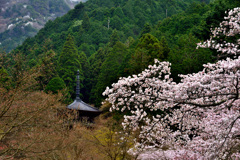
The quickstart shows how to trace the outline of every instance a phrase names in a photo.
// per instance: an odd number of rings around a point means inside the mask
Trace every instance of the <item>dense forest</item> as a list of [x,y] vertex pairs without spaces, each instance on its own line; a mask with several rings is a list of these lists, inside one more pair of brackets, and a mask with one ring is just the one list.
[[[103,2],[91,0],[87,2],[79,4],[65,15],[53,21],[49,20],[43,29],[41,29],[35,37],[29,38],[20,46],[7,56],[10,57],[18,53],[23,54],[25,63],[24,68],[31,68],[45,63],[50,66],[43,70],[42,77],[39,78],[39,90],[44,90],[51,79],[59,76],[65,83],[72,98],[74,97],[74,90],[76,70],[80,69],[81,73],[81,92],[83,100],[99,107],[103,98],[101,93],[120,77],[138,73],[152,63],[154,58],[162,60],[169,60],[172,64],[172,77],[178,82],[178,74],[184,74],[196,72],[202,69],[202,64],[214,61],[214,53],[210,50],[196,50],[196,43],[207,38],[209,34],[211,26],[217,25],[222,18],[225,10],[232,8],[235,4],[228,1],[215,1],[209,4],[209,1],[200,1],[196,0],[182,1],[145,1],[141,0],[137,1],[133,0],[125,1],[105,1]],[[12,62],[4,67],[11,72]]]
[[[41,105],[41,99],[48,99],[43,103],[44,109],[42,114],[30,121],[33,124],[43,117],[52,117],[58,103],[65,107],[68,104],[75,98],[76,72],[80,70],[81,93],[80,97],[84,101],[97,107],[100,107],[105,98],[102,94],[106,88],[117,82],[120,77],[127,77],[130,75],[137,75],[150,65],[154,65],[154,59],[161,61],[169,61],[171,64],[171,77],[177,84],[182,79],[177,75],[193,73],[203,70],[203,64],[210,62],[214,62],[219,59],[217,50],[211,49],[197,49],[197,43],[207,40],[211,32],[211,28],[219,25],[226,15],[225,11],[240,6],[240,2],[236,0],[161,0],[88,0],[89,1],[77,5],[65,15],[54,20],[49,20],[41,30],[34,37],[26,39],[23,44],[19,46],[10,53],[1,53],[0,70],[0,86],[2,98],[4,105],[9,106],[13,104],[16,106],[23,104],[33,106]],[[57,136],[67,136],[63,133],[56,133],[44,128],[48,131],[49,138],[53,137],[55,150],[59,146]],[[53,118],[48,120],[44,119],[41,122],[55,125],[57,120]],[[36,114],[40,113],[41,108],[38,109],[30,108],[29,112]],[[34,102],[25,103],[20,97],[28,99],[33,98]],[[119,152],[116,156],[124,157],[126,153]],[[49,112],[45,113],[48,106],[51,106]],[[116,112],[115,119],[121,118]],[[112,136],[112,130],[107,130],[107,132]],[[4,113],[8,111],[8,107],[5,107]],[[20,104],[14,104],[15,100]],[[13,154],[14,150],[8,153]],[[19,96],[16,100],[14,96]],[[37,129],[33,131],[38,133]],[[59,126],[55,127],[60,130]],[[4,129],[0,128],[0,132]],[[0,140],[5,138],[0,137]]]
[[[81,3],[62,17],[52,21],[48,21],[44,28],[40,30],[36,36],[28,39],[8,56],[18,53],[22,53],[25,58],[25,68],[31,68],[46,63],[52,62],[51,66],[48,66],[39,79],[40,89],[43,91],[52,78],[59,77],[64,80],[65,84],[68,88],[71,97],[74,97],[74,86],[76,70],[80,69],[81,73],[81,89],[82,97],[85,101],[99,106],[103,98],[101,94],[107,86],[109,86],[120,77],[138,73],[148,65],[152,63],[154,58],[162,60],[168,60],[172,62],[173,78],[178,79],[176,74],[194,72],[200,70],[203,63],[213,61],[212,51],[206,51],[196,50],[195,44],[208,36],[210,26],[218,23],[222,16],[221,15],[227,6],[224,1],[217,1],[208,5],[209,1],[145,1],[105,1],[103,2],[90,0],[85,3]],[[11,66],[5,67],[11,70]]]

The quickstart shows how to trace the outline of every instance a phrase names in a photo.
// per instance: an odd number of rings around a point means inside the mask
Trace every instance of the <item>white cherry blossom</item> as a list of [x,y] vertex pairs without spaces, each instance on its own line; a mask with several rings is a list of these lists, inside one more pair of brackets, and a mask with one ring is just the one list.
[[198,44],[199,47],[211,48],[219,51],[221,55],[229,55],[225,58],[214,63],[203,64],[204,68],[201,72],[184,75],[178,75],[182,78],[180,83],[175,83],[170,77],[171,74],[170,69],[171,64],[168,62],[161,62],[155,59],[155,64],[151,65],[140,74],[131,76],[124,78],[120,78],[118,82],[113,84],[111,88],[107,87],[103,95],[108,96],[106,100],[112,104],[111,111],[118,110],[128,114],[124,115],[123,128],[130,128],[134,131],[138,131],[140,136],[136,140],[135,147],[129,151],[132,155],[141,153],[138,159],[203,159],[240,159],[240,74],[239,38],[235,43],[231,43],[223,41],[219,42],[214,40],[218,35],[231,36],[237,36],[240,32],[240,8],[236,8],[229,11],[225,21],[221,22],[219,27],[212,29],[212,37],[208,41]]

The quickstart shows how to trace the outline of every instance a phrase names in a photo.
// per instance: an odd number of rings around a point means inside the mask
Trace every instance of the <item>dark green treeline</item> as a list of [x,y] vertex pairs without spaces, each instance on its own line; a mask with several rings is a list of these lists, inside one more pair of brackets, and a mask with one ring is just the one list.
[[85,101],[99,106],[103,100],[102,93],[106,87],[117,81],[119,77],[139,73],[157,58],[162,61],[166,60],[172,62],[172,77],[179,82],[178,74],[183,74],[196,72],[202,69],[202,64],[216,60],[214,51],[208,50],[196,49],[196,43],[205,40],[209,37],[210,29],[211,25],[216,26],[222,19],[225,10],[233,8],[240,5],[239,1],[235,0],[216,0],[209,3],[209,0],[136,0],[90,0],[85,3],[81,3],[62,17],[47,23],[43,29],[33,38],[28,39],[12,53],[7,56],[10,58],[8,65],[8,71],[11,72],[11,67],[14,63],[10,56],[20,53],[24,55],[26,63],[25,69],[35,67],[49,61],[51,72],[47,71],[41,78],[44,79],[39,89],[44,90],[53,77],[55,81],[59,80],[58,84],[62,84],[62,79],[65,84],[60,86],[66,85],[71,96],[74,98],[75,79],[77,70],[80,70],[81,84],[81,98]]

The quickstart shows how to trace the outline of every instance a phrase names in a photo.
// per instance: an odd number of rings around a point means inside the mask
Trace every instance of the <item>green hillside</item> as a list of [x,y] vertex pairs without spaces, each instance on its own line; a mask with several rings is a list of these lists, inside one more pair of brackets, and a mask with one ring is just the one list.
[[[117,81],[119,77],[138,73],[152,63],[155,57],[161,60],[169,60],[172,64],[172,77],[178,82],[177,75],[181,73],[190,73],[195,72],[201,69],[203,63],[210,62],[215,60],[214,53],[210,50],[196,50],[196,43],[207,38],[209,34],[209,28],[213,25],[217,25],[222,19],[224,11],[239,5],[238,0],[216,0],[210,3],[206,0],[160,0],[123,0],[119,1],[113,0],[90,0],[86,2],[78,4],[75,9],[71,10],[65,15],[52,21],[48,21],[43,29],[41,29],[35,37],[29,38],[20,46],[9,55],[9,57],[18,53],[22,53],[25,58],[24,69],[33,68],[42,65],[49,65],[46,69],[42,71],[42,75],[39,79],[39,89],[44,90],[51,79],[60,76],[64,81],[72,98],[74,98],[75,76],[78,69],[80,70],[81,78],[81,89],[82,97],[85,101],[99,106],[103,98],[101,94],[106,87]],[[15,63],[11,61],[5,66],[12,72],[11,66]]]
[[[54,46],[54,50],[60,52],[62,48],[64,42],[68,34],[72,34],[75,38],[76,44],[78,47],[85,43],[89,45],[93,45],[96,51],[100,46],[104,46],[108,42],[111,35],[114,29],[121,31],[119,36],[121,41],[125,41],[129,36],[137,37],[146,23],[152,24],[156,24],[158,21],[171,16],[175,14],[183,12],[192,2],[198,2],[201,0],[196,0],[180,1],[176,0],[168,1],[169,0],[161,1],[154,0],[147,1],[143,0],[113,1],[112,0],[104,1],[90,0],[85,3],[81,3],[76,6],[74,10],[69,11],[69,13],[62,17],[58,18],[54,21],[49,21],[42,30],[40,30],[37,36],[29,41],[28,42],[40,44],[44,44],[44,39],[51,39]],[[28,48],[24,45],[19,48],[21,49],[23,48],[28,51]],[[109,21],[109,27],[107,26]]]

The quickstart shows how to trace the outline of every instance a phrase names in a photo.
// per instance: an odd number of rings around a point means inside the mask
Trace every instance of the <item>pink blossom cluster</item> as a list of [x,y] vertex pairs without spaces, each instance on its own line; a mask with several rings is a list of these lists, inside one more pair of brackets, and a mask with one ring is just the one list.
[[[155,64],[151,65],[140,74],[122,78],[116,83],[112,84],[112,88],[107,87],[103,95],[108,96],[107,100],[112,104],[111,111],[118,110],[127,113],[124,117],[123,128],[128,128],[139,132],[139,136],[136,140],[135,147],[130,150],[131,154],[140,154],[138,159],[234,159],[240,159],[240,62],[240,57],[238,53],[233,59],[229,58],[224,59],[212,64],[210,63],[204,65],[204,69],[200,72],[186,75],[178,75],[182,78],[180,83],[175,83],[170,77],[171,74],[170,69],[171,64],[168,62],[161,62],[155,59]],[[225,21],[219,25],[224,28],[229,27],[229,23],[236,19],[232,25],[231,32],[223,29],[216,29],[212,31],[213,35],[221,32],[228,36],[234,36],[230,33],[235,33],[240,30],[234,31],[237,29],[240,18],[240,9],[236,8],[228,12],[229,17],[224,18],[230,20],[227,26]],[[226,46],[232,50],[238,50],[238,45]],[[204,47],[216,48],[211,42],[209,46],[199,46]],[[232,52],[226,53],[231,56]],[[219,51],[224,52],[224,50]]]
[[240,51],[239,45],[240,43],[240,39],[237,39],[235,43],[225,41],[225,40],[222,39],[225,37],[233,37],[240,34],[240,8],[234,8],[228,12],[228,16],[223,18],[226,20],[222,22],[221,22],[219,27],[217,27],[213,29],[211,29],[211,35],[210,40],[208,40],[202,43],[198,43],[198,47],[206,48],[210,48],[215,49],[222,53],[218,56],[235,55],[239,55]]

